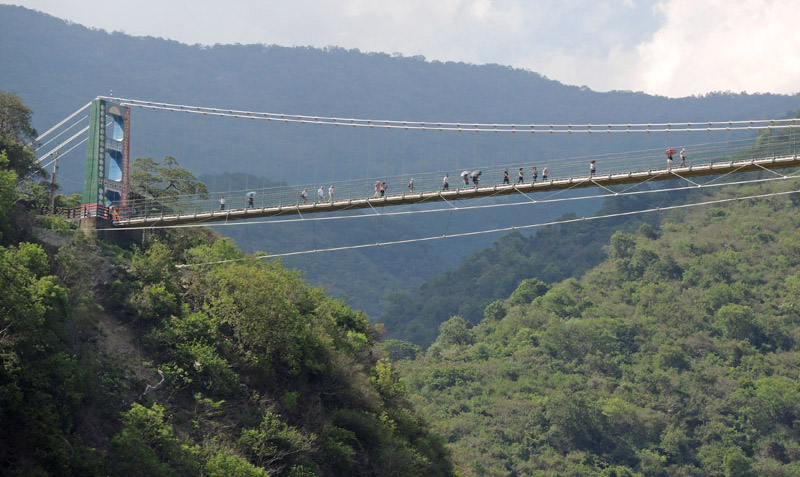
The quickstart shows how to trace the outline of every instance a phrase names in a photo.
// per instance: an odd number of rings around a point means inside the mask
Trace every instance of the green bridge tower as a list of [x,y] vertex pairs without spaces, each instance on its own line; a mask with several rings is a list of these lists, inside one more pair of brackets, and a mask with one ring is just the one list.
[[91,216],[106,216],[108,207],[112,206],[125,210],[129,200],[129,161],[130,139],[130,109],[101,98],[92,101],[87,150],[83,197],[83,214]]

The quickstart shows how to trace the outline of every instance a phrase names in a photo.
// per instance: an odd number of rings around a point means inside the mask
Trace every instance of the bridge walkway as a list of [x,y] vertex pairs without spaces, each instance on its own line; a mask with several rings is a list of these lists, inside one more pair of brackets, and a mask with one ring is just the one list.
[[127,228],[206,223],[218,221],[236,221],[254,218],[311,214],[383,207],[490,197],[517,194],[526,194],[593,187],[609,188],[614,186],[672,179],[689,179],[695,177],[796,167],[800,167],[800,156],[786,156],[723,162],[641,171],[634,171],[601,175],[550,179],[545,181],[455,188],[448,190],[440,190],[353,199],[300,203],[289,205],[243,208],[224,210],[131,217],[114,220],[115,227]]

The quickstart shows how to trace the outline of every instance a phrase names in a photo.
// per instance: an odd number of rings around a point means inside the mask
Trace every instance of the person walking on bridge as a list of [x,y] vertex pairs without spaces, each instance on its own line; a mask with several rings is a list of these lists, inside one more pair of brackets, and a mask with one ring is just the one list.
[[442,190],[449,190],[449,177],[446,173],[443,179],[443,183]]
[[220,210],[225,210],[226,201],[224,196],[221,196],[220,200],[219,201],[220,206]]
[[318,194],[318,201],[320,202],[324,201],[324,190],[323,186],[320,186],[317,192]]
[[506,168],[503,175],[503,184],[509,184],[510,182],[510,178],[508,169]]
[[329,198],[330,202],[332,202],[334,201],[334,197],[335,187],[334,185],[331,185],[328,190]]
[[307,189],[304,189],[301,193],[300,195],[303,201],[303,203],[306,203],[308,198],[308,196]]
[[595,160],[591,160],[590,163],[590,177],[593,177],[596,173],[596,162]]
[[542,174],[543,180],[545,180],[546,181],[548,177],[548,168],[546,165],[543,169]]
[[[518,175],[518,180],[517,184],[524,183],[524,179],[523,168],[519,168]],[[535,171],[535,168],[534,169]]]
[[412,177],[409,182],[408,186],[409,192],[413,194],[414,192],[414,178]]
[[474,171],[470,174],[470,175],[472,179],[474,187],[478,188],[479,183],[481,174],[482,174],[482,171],[478,170]]
[[681,161],[680,164],[681,167],[685,167],[686,163],[686,153],[685,148],[682,148],[680,152],[680,157]]
[[532,174],[533,182],[535,183],[538,178],[538,171],[536,166],[533,166],[532,170]]

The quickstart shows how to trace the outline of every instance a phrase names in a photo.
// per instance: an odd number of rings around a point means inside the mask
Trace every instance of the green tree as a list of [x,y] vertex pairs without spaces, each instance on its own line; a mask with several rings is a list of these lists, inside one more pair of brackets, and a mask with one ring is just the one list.
[[124,428],[110,441],[113,452],[113,465],[116,475],[125,476],[153,475],[158,476],[185,476],[198,475],[199,467],[198,457],[199,449],[182,441],[168,422],[165,408],[155,403],[150,409],[135,402],[128,411],[123,414]]
[[383,343],[383,346],[387,353],[390,361],[408,360],[413,359],[422,352],[422,348],[415,344],[406,341],[398,340],[388,340]]
[[265,470],[252,464],[245,459],[227,450],[221,450],[216,452],[208,458],[205,468],[206,475],[209,477],[268,477],[269,473]]
[[50,267],[46,253],[38,244],[22,243],[17,246],[8,248],[0,247],[0,475],[67,475],[73,473],[70,455],[77,449],[83,451],[82,447],[71,442],[70,427],[80,402],[81,385],[86,379],[65,344],[66,332],[63,321],[68,309],[68,292],[54,275],[49,275]]
[[9,167],[22,179],[32,173],[41,174],[42,170],[35,163],[35,153],[30,146],[34,141],[37,135],[36,131],[30,124],[32,112],[17,95],[0,91],[0,152],[5,152],[9,160]]
[[184,168],[179,166],[178,162],[173,156],[166,156],[163,161],[159,162],[151,158],[136,158],[131,166],[130,182],[132,190],[148,197],[157,198],[174,197],[189,194],[198,194],[202,195],[207,193],[207,186],[195,177],[191,172]]
[[549,288],[547,284],[537,278],[530,278],[522,281],[514,292],[510,295],[509,302],[513,305],[528,304],[536,298],[545,294]]
[[4,232],[8,231],[9,227],[9,218],[14,201],[16,197],[16,189],[17,176],[16,172],[12,170],[8,170],[9,161],[5,151],[0,150],[0,241],[3,241]]
[[178,270],[171,256],[170,251],[166,244],[159,242],[155,242],[144,252],[137,250],[131,260],[131,275],[136,279],[131,286],[136,292],[128,294],[125,302],[129,309],[139,318],[150,324],[159,323],[162,319],[181,314],[181,308],[179,295],[180,289]]
[[238,444],[243,447],[253,460],[263,467],[279,470],[285,466],[297,461],[300,456],[310,451],[316,438],[314,434],[307,435],[281,421],[280,416],[266,411],[257,429],[243,429]]
[[276,264],[251,260],[213,269],[195,278],[199,281],[190,286],[191,300],[203,303],[211,317],[224,328],[227,341],[234,345],[241,357],[253,370],[265,376],[278,369],[292,373],[307,371],[312,367],[324,367],[317,342],[313,337],[307,318],[302,313],[300,298],[296,292],[300,286],[299,279]]
[[620,259],[631,258],[636,245],[635,238],[632,234],[619,231],[612,235],[610,244],[611,248],[611,253],[610,255],[612,259]]
[[725,477],[752,477],[755,475],[752,470],[752,459],[747,456],[740,447],[733,447],[726,451],[723,460],[723,468],[724,466]]
[[471,328],[470,323],[460,316],[454,316],[439,326],[439,335],[435,343],[446,346],[457,345],[468,345],[475,343],[475,335]]
[[721,307],[718,311],[716,317],[726,337],[739,340],[748,340],[756,344],[758,340],[759,329],[752,310],[749,306],[741,305],[733,303],[729,303]]
[[177,160],[171,156],[166,156],[163,161],[159,162],[151,158],[136,158],[131,166],[130,181],[132,192],[139,194],[144,197],[155,201],[151,210],[157,213],[179,211],[185,207],[187,196],[196,196],[204,199],[208,191],[206,185],[185,168],[179,166]]

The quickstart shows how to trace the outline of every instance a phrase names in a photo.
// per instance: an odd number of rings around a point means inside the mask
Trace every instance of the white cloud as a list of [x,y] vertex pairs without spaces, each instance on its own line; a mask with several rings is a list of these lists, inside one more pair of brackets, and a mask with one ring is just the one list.
[[800,91],[800,30],[794,26],[799,0],[591,0],[437,0],[296,0],[289,2],[282,0],[138,0],[134,2],[111,2],[95,0],[12,0],[13,2],[92,27],[136,35],[164,37],[191,44],[254,43],[301,46],[358,48],[366,52],[399,52],[407,56],[422,55],[431,60],[497,63],[530,69],[567,84],[586,85],[600,92],[615,89],[641,91],[675,97],[714,91],[794,93]]
[[619,29],[609,28],[605,31],[602,51],[588,49],[565,48],[518,58],[516,65],[534,70],[565,83],[588,86],[598,91],[631,90],[672,97],[679,97],[718,91],[795,94],[800,91],[800,31],[795,24],[799,6],[797,0],[739,0],[734,7],[729,0],[662,0],[653,7],[656,18],[660,17],[662,21],[650,23],[653,33],[641,37],[625,36]]
[[648,41],[637,46],[638,61],[632,75],[633,82],[640,85],[647,92],[672,96],[701,94],[712,91],[794,93],[800,92],[800,32],[796,25],[798,2],[794,0],[739,0],[734,7],[727,0],[669,0],[659,5],[666,19],[662,28]]

